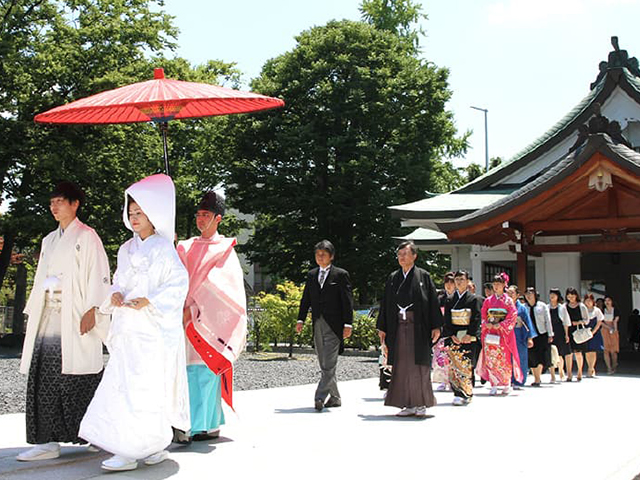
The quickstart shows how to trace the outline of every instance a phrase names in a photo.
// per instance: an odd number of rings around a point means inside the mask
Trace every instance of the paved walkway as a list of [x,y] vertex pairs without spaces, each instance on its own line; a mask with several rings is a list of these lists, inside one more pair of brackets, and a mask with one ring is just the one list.
[[16,462],[15,455],[25,447],[24,415],[0,415],[0,479],[78,480],[98,478],[121,479],[183,479],[204,478],[309,479],[332,478],[385,479],[464,478],[521,479],[562,478],[631,480],[640,470],[640,378],[627,376],[586,379],[580,383],[543,386],[539,389],[527,388],[508,397],[489,397],[487,388],[478,388],[472,404],[465,408],[453,407],[451,393],[436,393],[440,405],[430,410],[433,417],[420,420],[395,418],[396,409],[384,406],[375,379],[340,383],[344,406],[318,413],[311,407],[314,389],[313,385],[241,392],[236,393],[237,416],[229,415],[221,438],[210,443],[198,443],[188,447],[173,447],[170,460],[152,467],[140,466],[137,471],[104,474],[98,465],[108,454],[87,452],[81,447],[64,447],[60,459],[31,463]]

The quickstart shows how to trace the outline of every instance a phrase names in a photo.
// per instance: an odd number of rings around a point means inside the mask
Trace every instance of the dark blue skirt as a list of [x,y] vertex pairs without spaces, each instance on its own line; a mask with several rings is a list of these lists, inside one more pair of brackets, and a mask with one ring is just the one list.
[[[604,347],[603,340],[600,328],[593,336],[593,338],[588,341],[586,345],[586,352],[600,352],[604,351]],[[592,329],[595,328],[597,321],[595,318],[590,320],[588,327]]]

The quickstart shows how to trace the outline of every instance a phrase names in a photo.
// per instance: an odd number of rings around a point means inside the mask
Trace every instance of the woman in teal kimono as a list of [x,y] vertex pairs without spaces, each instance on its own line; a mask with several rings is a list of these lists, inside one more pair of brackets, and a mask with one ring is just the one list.
[[507,292],[514,302],[517,309],[517,323],[514,329],[520,362],[520,367],[522,374],[522,381],[517,381],[514,376],[512,380],[515,389],[520,389],[525,385],[528,371],[528,349],[533,347],[534,343],[532,339],[538,336],[529,314],[529,309],[518,300],[519,290],[517,286],[512,285],[508,287]]

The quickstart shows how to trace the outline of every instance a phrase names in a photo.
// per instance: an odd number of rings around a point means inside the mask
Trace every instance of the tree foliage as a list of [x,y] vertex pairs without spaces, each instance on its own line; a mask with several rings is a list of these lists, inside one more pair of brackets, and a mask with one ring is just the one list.
[[249,258],[280,277],[301,281],[313,257],[313,245],[323,237],[333,241],[337,249],[336,262],[350,271],[362,302],[371,301],[383,282],[387,272],[396,265],[393,236],[401,234],[398,221],[390,217],[387,206],[420,199],[434,185],[434,165],[443,157],[458,154],[466,148],[466,138],[457,138],[451,114],[444,107],[450,95],[447,84],[448,71],[418,59],[397,34],[364,22],[334,21],[301,33],[294,49],[267,62],[252,87],[257,92],[285,99],[286,107],[278,111],[230,119],[228,139],[226,189],[242,211],[256,214],[255,235],[247,246]]
[[[38,113],[67,102],[152,75],[152,67],[146,55],[174,47],[171,38],[176,34],[167,15],[150,11],[153,2],[147,0],[14,0],[1,3],[0,49],[11,52],[0,61],[3,81],[0,85],[0,98],[3,114],[0,118],[0,133],[4,141],[0,145],[0,172],[3,198],[11,201],[8,211],[0,220],[7,253],[14,247],[31,248],[54,223],[46,208],[53,184],[62,179],[74,180],[84,186],[90,202],[81,215],[93,220],[108,245],[120,233],[120,228],[101,229],[119,217],[122,199],[112,193],[122,191],[125,183],[149,170],[148,159],[157,160],[153,147],[160,144],[150,125],[111,127],[46,127],[34,124],[33,117]],[[8,263],[5,258],[0,258],[2,280]],[[98,196],[104,201],[94,202]]]
[[363,19],[378,29],[391,32],[407,42],[411,49],[417,52],[419,45],[419,40],[424,32],[419,28],[416,29],[416,24],[422,19],[428,18],[421,11],[420,5],[415,3],[410,0],[363,0],[360,9]]
[[[0,176],[3,199],[10,204],[8,210],[0,219],[0,227],[7,247],[0,256],[0,281],[4,278],[8,260],[5,255],[14,248],[34,254],[43,235],[54,228],[55,223],[48,211],[48,194],[55,183],[63,179],[75,180],[85,191],[88,201],[78,216],[98,231],[112,260],[119,244],[131,234],[122,225],[123,191],[127,186],[143,177],[163,170],[161,136],[153,124],[83,126],[36,125],[32,120],[35,115],[56,106],[116,87],[153,78],[153,67],[164,67],[168,77],[238,87],[240,74],[233,64],[214,61],[194,67],[181,58],[167,59],[164,54],[172,51],[177,31],[170,16],[162,12],[163,0],[0,0],[0,107],[3,113],[0,117]],[[170,159],[176,183],[179,236],[194,234],[193,212],[202,191],[212,188],[222,180],[211,168],[211,150],[204,147],[206,139],[215,138],[225,120],[215,118],[171,123],[169,137]],[[238,222],[231,216],[220,225],[223,233],[238,229]]]
[[466,167],[467,181],[468,182],[470,182],[483,175],[484,173],[484,169],[479,164],[475,163],[471,163]]

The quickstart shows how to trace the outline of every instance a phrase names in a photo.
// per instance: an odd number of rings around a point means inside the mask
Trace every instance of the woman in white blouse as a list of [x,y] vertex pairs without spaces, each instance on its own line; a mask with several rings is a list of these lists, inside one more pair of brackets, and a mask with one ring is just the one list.
[[591,329],[593,337],[587,343],[586,359],[588,368],[587,371],[587,377],[591,378],[595,377],[595,369],[597,358],[597,353],[604,350],[602,334],[601,329],[604,316],[602,312],[595,304],[595,299],[592,293],[584,296],[584,303],[587,308],[589,320],[588,327]]

